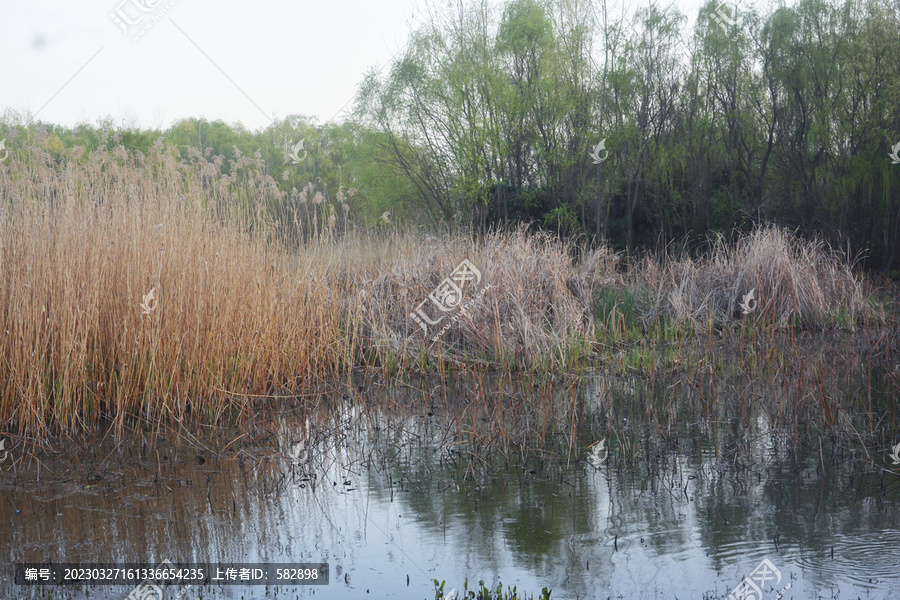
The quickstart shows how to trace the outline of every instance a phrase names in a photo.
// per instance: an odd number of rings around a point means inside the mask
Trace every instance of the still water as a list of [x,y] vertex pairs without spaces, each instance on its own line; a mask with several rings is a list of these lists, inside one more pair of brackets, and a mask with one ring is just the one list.
[[[355,385],[322,394],[311,411],[290,400],[230,430],[174,436],[145,434],[127,443],[108,437],[95,443],[60,443],[5,468],[0,479],[0,547],[6,566],[0,584],[2,598],[71,598],[126,599],[130,587],[59,588],[15,586],[10,565],[20,562],[206,562],[257,563],[328,562],[331,582],[326,586],[288,587],[213,586],[188,588],[183,598],[435,598],[433,579],[447,580],[446,591],[463,585],[514,586],[537,596],[543,587],[552,588],[552,598],[721,599],[767,559],[779,576],[767,582],[762,599],[772,600],[789,584],[783,598],[900,598],[900,482],[887,453],[866,448],[865,435],[809,434],[819,426],[804,413],[772,417],[781,399],[711,401],[701,386],[590,377],[568,386],[534,387],[476,381],[452,387]],[[849,416],[841,431],[863,428],[881,403],[896,407],[896,389],[869,374],[846,393],[867,389],[868,414]],[[598,466],[585,461],[592,443],[602,438],[609,452]],[[166,588],[163,599],[175,598],[180,588]]]

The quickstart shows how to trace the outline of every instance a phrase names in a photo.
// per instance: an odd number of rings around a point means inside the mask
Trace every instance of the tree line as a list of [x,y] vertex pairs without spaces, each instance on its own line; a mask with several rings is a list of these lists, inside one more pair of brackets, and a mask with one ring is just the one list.
[[888,0],[806,0],[760,8],[709,2],[701,7],[692,33],[685,31],[685,15],[654,0],[632,9],[602,0],[512,0],[500,6],[486,0],[465,0],[411,34],[408,46],[383,75],[370,71],[359,90],[358,120],[384,133],[384,149],[424,199],[423,216],[435,223],[467,223],[479,231],[514,221],[535,221],[562,234],[603,238],[631,251],[745,229],[760,221],[774,221],[819,234],[855,252],[865,251],[869,267],[895,270],[900,260],[900,166],[889,157],[900,140],[900,2]]
[[[604,241],[633,253],[644,249],[663,250],[675,241],[694,248],[711,234],[735,234],[763,221],[785,224],[805,234],[819,234],[855,255],[862,254],[867,268],[900,270],[900,18],[900,0],[801,0],[762,7],[708,3],[701,7],[691,32],[685,15],[654,0],[635,7],[606,0],[456,0],[433,3],[430,20],[410,33],[408,43],[383,72],[372,70],[362,79],[352,119],[326,125],[294,114],[258,131],[207,119],[182,119],[165,130],[143,130],[104,121],[70,127],[32,121],[7,109],[0,121],[0,136],[13,156],[23,160],[30,146],[39,145],[62,166],[120,146],[140,156],[159,144],[171,145],[185,163],[226,175],[235,197],[248,202],[262,201],[280,215],[297,214],[316,193],[362,225],[484,230],[526,221],[563,235]],[[300,162],[290,158],[301,141]],[[242,192],[241,181],[254,181]]]

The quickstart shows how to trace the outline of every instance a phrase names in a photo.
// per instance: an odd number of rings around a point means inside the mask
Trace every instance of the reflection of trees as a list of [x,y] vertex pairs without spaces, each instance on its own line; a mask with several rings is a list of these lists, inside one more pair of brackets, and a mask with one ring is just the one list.
[[[587,558],[573,557],[570,540],[575,535],[599,538],[605,536],[597,530],[605,512],[596,487],[606,482],[597,476],[591,483],[582,476],[561,484],[559,471],[540,470],[537,462],[480,485],[469,483],[457,488],[454,473],[443,471],[433,453],[423,450],[420,461],[405,465],[391,465],[391,477],[373,473],[369,477],[370,493],[384,503],[390,501],[389,481],[405,477],[404,491],[394,490],[394,498],[402,503],[405,513],[414,513],[417,526],[444,538],[464,555],[497,570],[504,546],[508,549],[517,565],[540,576],[551,577],[563,570],[569,561],[581,562],[591,560],[594,573],[601,573],[608,562],[596,555],[594,548],[577,550],[591,553]],[[568,589],[574,594],[578,585]]]
[[[539,392],[525,399],[516,396],[514,391],[508,390],[494,396],[461,402],[446,395],[441,399],[443,411],[428,419],[408,419],[402,422],[404,436],[395,436],[384,418],[379,420],[382,428],[377,436],[371,436],[367,454],[374,457],[368,477],[369,494],[381,502],[400,501],[406,513],[415,515],[416,525],[453,545],[461,553],[498,572],[504,548],[508,549],[516,563],[532,572],[550,577],[565,566],[570,536],[592,531],[601,505],[592,486],[566,471],[560,456],[564,454],[568,436],[558,436],[567,422],[564,412],[571,403]],[[543,425],[546,442],[538,453],[521,447],[536,446],[534,439]],[[503,415],[489,423],[478,417],[470,405],[480,401],[479,414]],[[601,571],[601,560],[594,559],[594,572]],[[496,433],[502,429],[504,438]]]
[[[780,544],[798,545],[816,552],[826,552],[832,537],[877,526],[879,519],[874,499],[860,502],[852,497],[862,486],[858,480],[850,490],[850,463],[830,460],[823,475],[818,451],[810,446],[810,428],[802,430],[799,444],[771,425],[780,415],[766,416],[767,404],[751,405],[746,398],[767,395],[734,393],[735,385],[727,380],[699,385],[673,385],[663,381],[604,383],[605,406],[593,408],[603,414],[594,419],[589,405],[580,425],[582,440],[610,434],[611,457],[600,473],[554,471],[551,465],[535,475],[529,472],[531,464],[481,480],[482,490],[473,491],[471,484],[458,491],[452,483],[466,468],[446,469],[438,480],[439,461],[422,460],[422,467],[413,467],[414,478],[431,476],[436,483],[425,494],[409,494],[402,500],[424,523],[438,523],[447,531],[462,531],[479,540],[454,539],[484,560],[490,560],[500,535],[519,565],[536,573],[560,572],[567,562],[583,565],[589,559],[596,570],[609,561],[603,542],[617,534],[622,545],[644,543],[649,557],[695,548],[700,556],[709,555],[710,569],[719,572],[740,563],[744,554],[762,557],[774,548],[773,538],[778,534]],[[796,411],[796,419],[813,419],[808,411]],[[596,394],[596,388],[585,391],[588,398]],[[759,387],[773,397],[771,387]]]
[[[390,514],[392,501],[402,506],[402,534],[421,533],[445,540],[455,553],[508,579],[503,569],[526,571],[547,582],[565,580],[565,593],[585,597],[614,581],[612,538],[635,563],[678,553],[695,559],[694,572],[705,578],[769,558],[800,549],[815,563],[852,542],[891,527],[899,496],[888,474],[875,473],[858,457],[876,452],[840,433],[838,425],[865,433],[870,420],[897,410],[889,372],[879,367],[853,377],[825,379],[837,425],[828,429],[808,384],[773,376],[747,385],[745,378],[704,381],[605,377],[585,386],[573,421],[569,392],[503,387],[477,398],[454,391],[423,397],[420,390],[393,389],[364,403],[343,399],[321,404],[319,412],[272,420],[270,447],[248,444],[233,458],[174,464],[165,443],[138,455],[119,457],[120,478],[96,483],[81,462],[71,471],[92,485],[64,481],[49,492],[34,493],[23,483],[4,498],[7,508],[24,508],[0,547],[22,562],[59,559],[152,561],[165,556],[184,561],[243,561],[257,553],[264,558],[293,556],[311,541],[347,552],[332,567],[353,568],[367,527]],[[305,434],[312,458],[308,464],[293,467],[282,456],[287,444]],[[585,447],[600,436],[607,439],[610,459],[598,470],[584,463]],[[32,509],[15,499],[28,493],[41,497]],[[869,413],[853,408],[863,388]],[[566,463],[570,435],[576,442],[571,464]],[[63,528],[45,515],[62,513]],[[96,454],[105,458],[114,448],[102,446]],[[541,423],[548,425],[540,446]],[[824,366],[824,355],[811,359]]]

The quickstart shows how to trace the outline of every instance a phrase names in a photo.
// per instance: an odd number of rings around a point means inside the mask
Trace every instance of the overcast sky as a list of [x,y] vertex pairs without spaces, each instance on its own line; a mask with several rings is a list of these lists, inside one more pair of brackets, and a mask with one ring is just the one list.
[[[340,119],[342,109],[348,106],[367,67],[386,65],[405,44],[408,29],[422,5],[421,0],[258,0],[247,2],[229,0],[0,0],[0,108],[32,113],[40,120],[71,125],[111,116],[117,124],[167,128],[174,120],[187,117],[218,119],[256,129],[291,114],[314,116],[321,122]],[[673,0],[693,23],[700,0]],[[143,13],[141,6],[153,8]]]

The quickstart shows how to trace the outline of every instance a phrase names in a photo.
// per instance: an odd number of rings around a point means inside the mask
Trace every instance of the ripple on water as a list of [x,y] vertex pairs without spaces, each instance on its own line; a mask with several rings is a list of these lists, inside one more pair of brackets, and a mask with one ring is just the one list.
[[[719,545],[715,549],[715,555],[719,562],[725,565],[733,565],[742,564],[748,560],[747,557],[753,557],[759,555],[761,551],[765,549],[764,544],[757,540],[737,540]],[[772,554],[778,554],[773,548]]]
[[793,552],[786,555],[791,562],[804,569],[809,569],[817,573],[828,574],[841,581],[850,581],[864,585],[871,585],[881,580],[900,579],[900,553],[896,552],[900,544],[900,530],[883,530],[852,535],[836,534],[833,539],[834,559],[831,558],[831,545],[824,551]]

